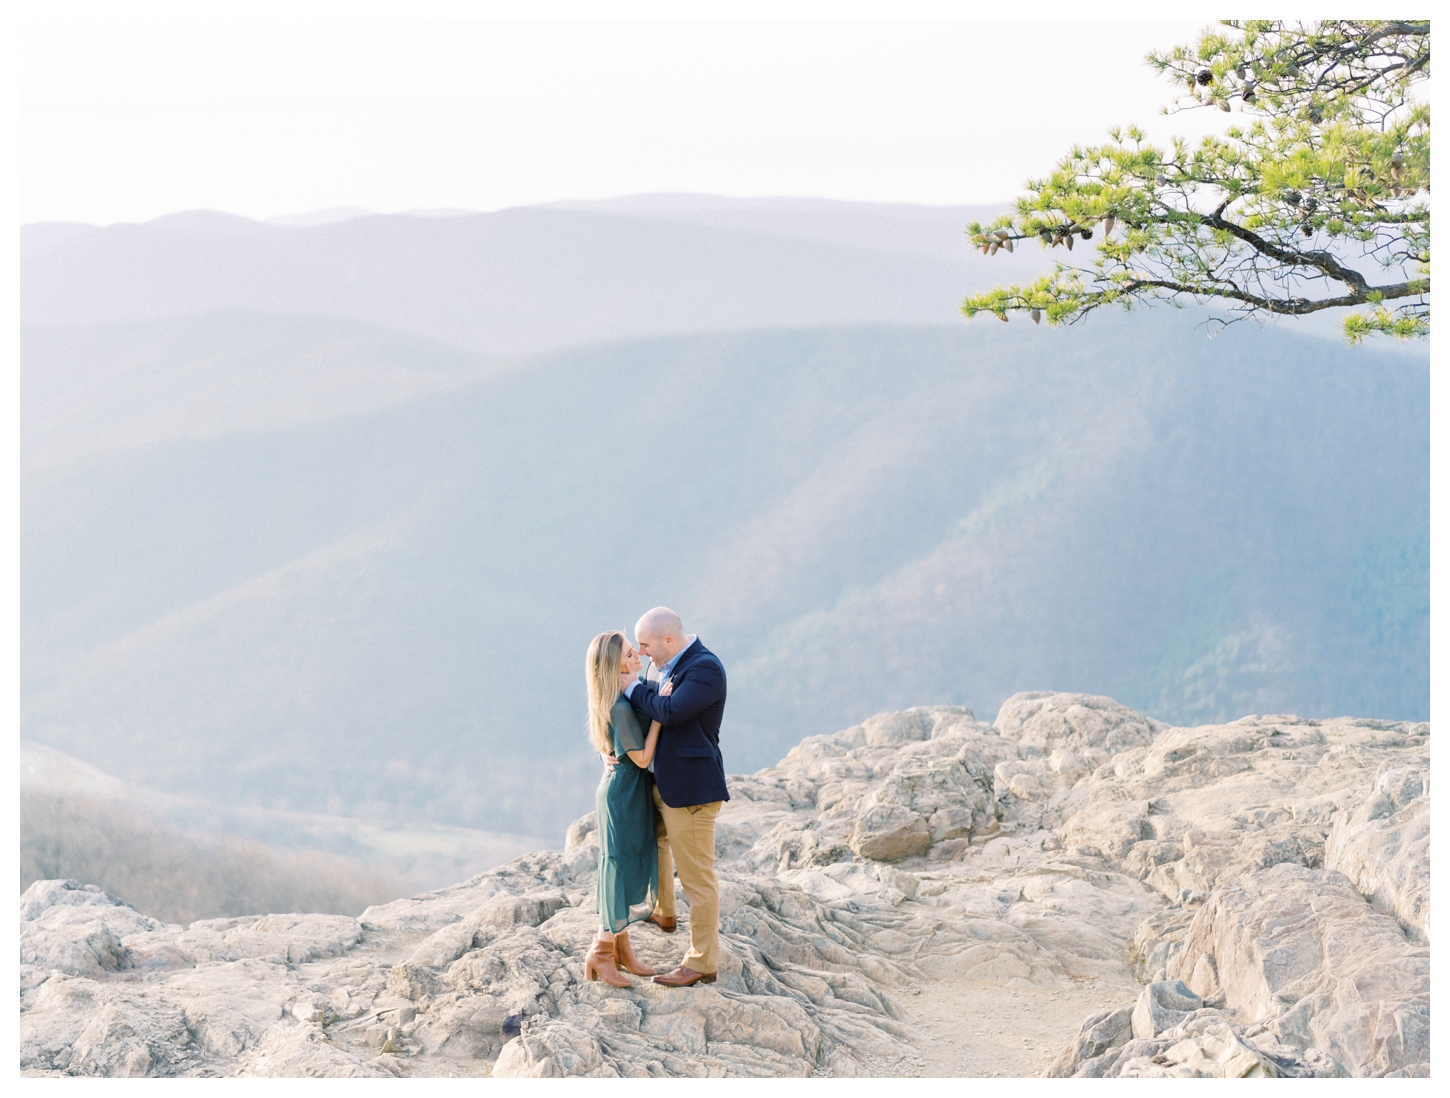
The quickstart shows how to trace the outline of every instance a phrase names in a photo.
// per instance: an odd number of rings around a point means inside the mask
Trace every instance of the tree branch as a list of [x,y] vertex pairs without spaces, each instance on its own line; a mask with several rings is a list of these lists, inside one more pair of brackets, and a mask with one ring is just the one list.
[[[1162,279],[1137,278],[1130,281],[1122,290],[1128,292],[1144,288],[1155,288],[1192,296],[1225,298],[1283,315],[1306,315],[1329,308],[1341,308],[1367,304],[1377,300],[1394,300],[1430,292],[1430,279],[1414,280],[1382,287],[1366,287],[1365,291],[1333,298],[1318,299],[1298,298],[1276,298],[1251,294],[1237,288],[1224,288],[1199,284],[1195,285]],[[1095,304],[1107,304],[1106,298]]]
[[1268,256],[1290,266],[1311,266],[1340,282],[1353,287],[1362,294],[1368,290],[1367,282],[1358,272],[1344,266],[1330,253],[1322,251],[1304,252],[1279,246],[1253,232],[1219,216],[1222,206],[1205,220],[1212,226],[1226,231]]

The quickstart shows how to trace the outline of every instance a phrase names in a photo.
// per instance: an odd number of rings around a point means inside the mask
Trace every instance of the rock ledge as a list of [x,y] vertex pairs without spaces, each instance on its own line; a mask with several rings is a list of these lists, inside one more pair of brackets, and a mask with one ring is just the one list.
[[[1102,1002],[1049,1068],[1052,1076],[1427,1076],[1429,1071],[1429,725],[1367,720],[1253,716],[1222,726],[1173,729],[1100,696],[1028,692],[1011,698],[991,726],[961,707],[927,707],[880,715],[840,733],[806,739],[775,767],[735,778],[718,830],[723,952],[718,984],[675,991],[641,981],[624,990],[584,981],[581,962],[592,936],[597,837],[589,816],[570,827],[566,853],[532,853],[453,887],[368,909],[360,918],[284,913],[166,926],[82,882],[36,881],[21,898],[21,1068],[24,1075],[175,1076],[777,1076],[906,1074],[918,1047],[910,996],[936,980],[1018,988],[1088,987]],[[633,936],[643,959],[662,968],[677,963],[682,938],[639,928]]]

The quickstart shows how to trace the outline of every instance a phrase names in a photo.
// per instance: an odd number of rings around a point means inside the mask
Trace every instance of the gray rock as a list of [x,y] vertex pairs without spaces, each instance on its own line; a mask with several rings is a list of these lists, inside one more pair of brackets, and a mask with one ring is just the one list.
[[255,1046],[266,1031],[284,1015],[281,1006],[275,999],[248,996],[235,988],[226,988],[198,995],[185,1001],[184,1016],[188,1027],[201,1049],[221,1059],[232,1059],[246,1049]]
[[1236,1026],[1219,1016],[1195,1017],[1192,1024],[1176,1027],[1169,1041],[1162,1042],[1154,1055],[1125,1055],[1115,1066],[1114,1076],[1121,1078],[1276,1078],[1282,1074],[1280,1065],[1256,1047],[1243,1039]]
[[995,725],[1001,735],[1031,747],[1036,753],[1047,757],[1059,750],[1084,759],[1102,755],[1110,756],[1124,750],[1149,745],[1167,726],[1116,702],[1110,698],[1091,695],[1042,692],[1022,692],[1009,697],[999,710]]
[[[371,908],[358,919],[304,914],[255,915],[169,927],[77,882],[37,882],[21,901],[21,1058],[25,1075],[166,1075],[666,1077],[900,1074],[915,1049],[896,997],[935,981],[1010,989],[1098,987],[1100,1001],[1049,1073],[1077,1077],[1426,1075],[1428,1061],[1428,725],[1256,716],[1220,726],[1169,729],[1104,697],[1032,693],[1008,699],[994,728],[955,706],[880,715],[835,735],[807,738],[774,767],[734,778],[716,830],[723,945],[717,984],[674,992],[641,979],[620,990],[584,979],[582,962],[596,931],[597,830],[588,816],[571,827],[568,852],[529,854],[457,885]],[[678,964],[684,939],[640,927],[632,937],[642,959],[660,969]]]
[[926,819],[907,805],[892,803],[868,804],[856,821],[856,827],[850,838],[851,849],[862,857],[884,862],[895,862],[926,853],[931,844],[931,829]]
[[566,832],[565,843],[565,854],[570,853],[583,845],[593,837],[597,837],[597,812],[591,812],[572,823]]
[[1322,1049],[1354,1077],[1429,1070],[1429,950],[1410,942],[1395,919],[1376,911],[1341,873],[1283,864],[1246,874],[1233,885],[1217,891],[1196,915],[1168,975],[1182,977],[1198,995],[1222,1000],[1227,1008],[1244,1021],[1261,1023],[1287,1046]]
[[484,928],[496,933],[520,926],[538,926],[569,905],[568,897],[559,889],[550,889],[530,892],[522,896],[502,895],[496,896],[479,908],[474,918],[480,928]]
[[182,1011],[164,997],[152,995],[140,988],[107,984],[84,978],[56,977],[46,982],[26,1005],[20,1016],[20,1067],[26,1074],[57,1074],[114,1077],[163,1076],[183,1073],[192,1057],[192,1039]]
[[1080,1074],[1087,1063],[1098,1059],[1111,1049],[1123,1047],[1133,1036],[1133,1007],[1121,1007],[1114,1010],[1106,1010],[1090,1016],[1084,1022],[1075,1040],[1060,1053],[1046,1073],[1048,1077],[1069,1077]]
[[413,952],[406,963],[421,968],[436,968],[448,965],[479,945],[485,944],[489,936],[486,931],[481,934],[478,922],[471,917],[442,928],[423,940]]
[[963,707],[933,706],[913,708],[898,712],[877,714],[863,723],[838,735],[854,746],[897,747],[910,743],[929,740],[952,731],[981,726],[970,709]]
[[52,907],[129,908],[123,901],[111,897],[96,886],[83,884],[74,880],[58,880],[34,881],[22,894],[19,901],[19,917],[22,922],[34,921]]
[[1129,960],[1136,978],[1145,983],[1153,983],[1166,979],[1167,966],[1182,948],[1182,941],[1201,900],[1193,906],[1173,905],[1144,921],[1137,930],[1129,954]]
[[95,977],[131,969],[133,957],[123,942],[124,937],[155,930],[162,925],[95,887],[68,880],[34,882],[20,898],[20,964],[44,971]]
[[1427,757],[1404,763],[1398,761],[1382,763],[1371,792],[1352,812],[1338,814],[1325,846],[1324,866],[1343,872],[1378,909],[1395,915],[1414,942],[1430,944],[1430,886],[1429,863],[1430,825],[1429,799],[1430,771]]
[[862,803],[849,842],[851,849],[862,857],[885,862],[899,861],[925,853],[934,842],[967,837],[996,825],[996,805],[992,772],[967,748],[949,757],[909,756],[897,765]]
[[1131,1026],[1133,1038],[1149,1039],[1176,1028],[1189,1016],[1203,1007],[1203,1000],[1180,980],[1154,982],[1144,989],[1131,1013]]

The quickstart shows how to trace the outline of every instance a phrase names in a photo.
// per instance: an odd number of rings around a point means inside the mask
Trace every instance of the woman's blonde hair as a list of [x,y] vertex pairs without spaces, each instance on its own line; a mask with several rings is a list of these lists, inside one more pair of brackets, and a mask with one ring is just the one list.
[[611,710],[619,695],[619,676],[626,639],[623,632],[617,630],[600,633],[591,641],[586,657],[585,677],[588,702],[588,728],[590,740],[595,749],[603,753],[613,754],[614,748],[611,731]]

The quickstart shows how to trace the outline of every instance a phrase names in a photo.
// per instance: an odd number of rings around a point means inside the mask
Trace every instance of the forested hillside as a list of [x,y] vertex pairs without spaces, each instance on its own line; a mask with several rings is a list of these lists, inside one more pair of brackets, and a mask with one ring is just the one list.
[[27,332],[23,362],[26,420],[22,547],[24,732],[134,782],[237,802],[551,835],[589,806],[598,768],[584,744],[579,662],[589,637],[663,601],[680,609],[732,673],[724,752],[732,772],[770,764],[799,739],[909,704],[966,703],[988,719],[1011,692],[1036,688],[1106,692],[1163,720],[1199,723],[1270,711],[1422,719],[1428,711],[1428,375],[1424,360],[1242,326],[1209,339],[1193,315],[1167,312],[1100,318],[1063,332],[1018,325],[837,325],[619,340],[508,361],[371,324],[234,311]]

